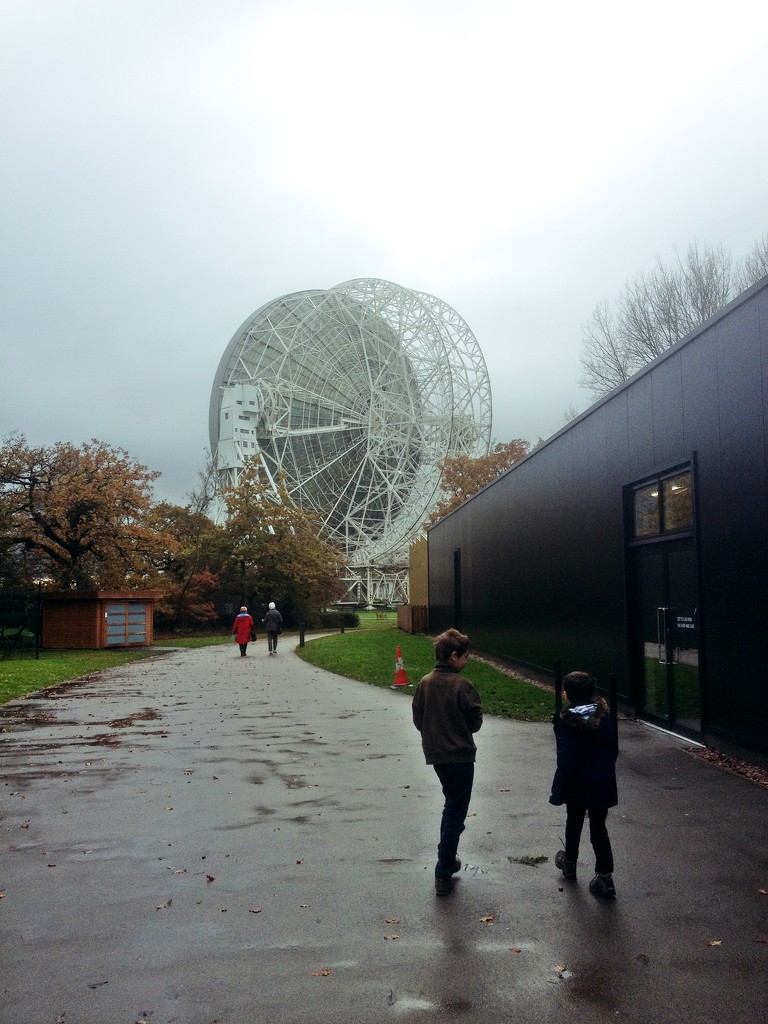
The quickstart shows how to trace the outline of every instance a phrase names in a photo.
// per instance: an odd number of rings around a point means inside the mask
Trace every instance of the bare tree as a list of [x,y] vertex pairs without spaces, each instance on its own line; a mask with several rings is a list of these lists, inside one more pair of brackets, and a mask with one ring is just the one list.
[[213,454],[206,448],[204,454],[204,463],[198,470],[196,486],[185,495],[190,511],[209,516],[216,497],[217,491],[217,483],[216,460]]
[[768,233],[766,233],[756,241],[752,249],[744,259],[738,273],[738,290],[745,290],[761,278],[768,275]]
[[598,397],[608,393],[716,313],[740,291],[768,272],[768,235],[765,235],[741,264],[735,267],[732,256],[721,246],[691,244],[683,258],[675,251],[676,263],[668,267],[659,258],[653,272],[641,273],[625,285],[613,311],[606,301],[598,304],[583,331],[583,350],[581,361],[584,373],[580,383]]
[[561,428],[566,426],[578,417],[583,410],[580,410],[571,402],[568,407],[564,410],[561,424]]
[[607,302],[598,304],[593,312],[591,320],[584,328],[584,348],[581,359],[584,375],[581,382],[582,386],[589,387],[596,397],[607,393],[628,379],[634,371],[626,344]]

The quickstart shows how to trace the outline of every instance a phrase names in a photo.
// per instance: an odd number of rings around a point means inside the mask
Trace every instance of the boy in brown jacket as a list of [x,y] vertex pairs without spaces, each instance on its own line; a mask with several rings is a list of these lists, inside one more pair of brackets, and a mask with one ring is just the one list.
[[440,781],[445,800],[442,814],[437,862],[435,868],[435,889],[438,896],[450,895],[454,884],[453,876],[461,869],[461,862],[457,856],[459,838],[464,829],[472,791],[476,748],[473,736],[482,726],[482,710],[479,696],[473,685],[461,673],[468,659],[470,647],[469,638],[454,629],[449,629],[434,640],[436,665],[430,674],[422,678],[415,691],[412,704],[413,721],[421,736],[426,763],[432,765]]

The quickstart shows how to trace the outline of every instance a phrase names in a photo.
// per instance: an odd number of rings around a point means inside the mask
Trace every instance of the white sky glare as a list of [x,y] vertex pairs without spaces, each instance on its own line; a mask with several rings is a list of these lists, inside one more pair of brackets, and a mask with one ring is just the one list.
[[329,287],[354,277],[379,277],[438,296],[468,321],[486,357],[494,395],[494,439],[546,437],[560,427],[568,407],[585,408],[590,397],[579,385],[582,327],[599,301],[616,299],[625,281],[698,239],[743,256],[768,226],[768,5],[754,1],[629,3],[561,0],[539,5],[509,1],[263,0],[0,0],[0,108],[1,299],[0,436],[18,429],[33,445],[100,438],[162,473],[156,496],[183,503],[205,458],[209,396],[218,361],[235,329],[256,308],[286,292]]

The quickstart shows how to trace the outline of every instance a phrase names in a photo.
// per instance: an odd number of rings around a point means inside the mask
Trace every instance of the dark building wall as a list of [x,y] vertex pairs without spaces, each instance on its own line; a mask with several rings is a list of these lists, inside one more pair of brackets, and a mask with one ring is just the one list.
[[699,330],[578,419],[429,532],[430,628],[434,632],[455,624],[455,552],[460,552],[460,625],[480,648],[548,672],[561,659],[564,669],[587,668],[603,679],[615,672],[621,698],[638,705],[642,668],[629,649],[635,586],[625,520],[628,485],[691,462],[694,468],[695,492],[694,547],[697,554],[703,735],[768,754],[768,703],[763,682],[763,637],[768,616],[768,493],[766,420],[768,416],[768,277]]

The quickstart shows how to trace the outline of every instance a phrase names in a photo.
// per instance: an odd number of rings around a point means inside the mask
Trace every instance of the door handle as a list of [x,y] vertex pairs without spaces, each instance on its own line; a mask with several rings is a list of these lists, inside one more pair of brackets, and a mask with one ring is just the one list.
[[658,660],[660,664],[668,664],[668,659],[667,616],[668,607],[657,607],[657,638]]

